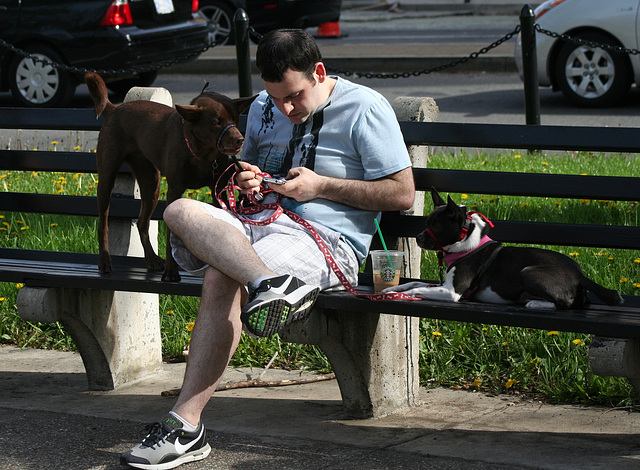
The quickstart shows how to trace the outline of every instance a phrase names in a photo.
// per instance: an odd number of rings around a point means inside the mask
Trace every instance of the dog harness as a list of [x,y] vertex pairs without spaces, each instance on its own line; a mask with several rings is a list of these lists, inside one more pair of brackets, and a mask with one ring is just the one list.
[[[235,177],[237,172],[234,172],[225,188],[215,195],[220,207],[233,213],[242,221],[251,225],[262,226],[270,224],[284,213],[293,220],[304,227],[313,237],[323,253],[328,264],[345,289],[353,295],[367,298],[374,301],[393,300],[421,300],[403,293],[385,293],[369,294],[358,291],[350,283],[335,261],[323,240],[311,224],[297,214],[284,209],[279,202],[283,196],[278,193],[277,201],[270,203],[262,203],[265,195],[274,191],[267,188],[263,189],[259,195],[254,192],[247,193],[247,198],[251,205],[245,205],[245,201],[237,202],[236,193],[242,189],[234,184]],[[265,220],[255,221],[241,216],[248,214],[254,214],[265,210],[274,210],[273,214]],[[267,172],[257,174],[262,177],[269,177]],[[222,198],[222,193],[226,193],[227,205]],[[231,165],[223,174],[235,166]]]
[[[441,285],[444,283],[443,266],[443,261],[447,266],[446,273],[460,260],[492,245],[496,245],[489,257],[482,265],[470,286],[462,295],[463,298],[470,298],[477,288],[479,279],[486,271],[502,248],[501,243],[493,240],[489,236],[485,235],[482,237],[477,247],[470,251],[462,252],[448,252],[441,244],[431,229],[424,230],[429,234],[438,247],[439,272]],[[463,240],[475,228],[475,224],[470,228],[471,215],[476,214],[483,218],[492,229],[494,225],[487,217],[480,213],[475,211],[471,211],[467,213],[467,221],[461,232],[459,241]]]

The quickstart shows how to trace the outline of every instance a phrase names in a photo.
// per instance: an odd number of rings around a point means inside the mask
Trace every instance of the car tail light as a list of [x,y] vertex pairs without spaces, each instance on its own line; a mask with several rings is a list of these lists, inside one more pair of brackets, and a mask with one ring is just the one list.
[[192,0],[192,13],[196,13],[198,11],[199,7],[199,0]]
[[536,20],[556,6],[564,2],[566,0],[557,0],[553,1],[549,1],[542,4],[536,9],[536,14],[535,18]]
[[104,16],[100,24],[103,26],[117,26],[133,24],[133,21],[130,6],[127,0],[114,0]]

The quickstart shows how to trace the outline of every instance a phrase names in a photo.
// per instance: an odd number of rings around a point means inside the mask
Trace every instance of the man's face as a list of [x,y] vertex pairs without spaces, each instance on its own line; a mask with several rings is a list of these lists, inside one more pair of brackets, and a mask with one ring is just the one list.
[[[315,71],[311,80],[305,76],[304,72],[295,71],[290,69],[285,74],[283,82],[264,82],[266,91],[269,94],[279,111],[286,116],[295,124],[305,123],[322,103],[321,100],[318,74]],[[315,66],[317,72],[318,65]]]

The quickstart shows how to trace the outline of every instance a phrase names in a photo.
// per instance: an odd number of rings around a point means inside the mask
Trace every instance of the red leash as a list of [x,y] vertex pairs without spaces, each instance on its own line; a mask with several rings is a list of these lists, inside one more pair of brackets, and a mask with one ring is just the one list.
[[[262,226],[270,224],[284,213],[295,222],[303,226],[313,237],[323,253],[328,264],[347,291],[354,295],[364,297],[374,301],[393,300],[422,300],[403,293],[380,293],[368,294],[357,291],[344,275],[320,236],[311,224],[297,214],[283,209],[279,202],[282,196],[278,195],[276,202],[270,203],[262,203],[263,195],[275,191],[268,189],[262,191],[262,197],[257,198],[255,192],[248,193],[248,198],[252,205],[247,207],[242,202],[238,203],[236,195],[240,188],[233,183],[237,172],[234,172],[227,185],[216,197],[220,207],[233,213],[242,221],[251,225]],[[267,219],[260,221],[256,221],[242,217],[244,215],[257,213],[269,209],[275,212]],[[227,194],[228,208],[221,198],[222,192]],[[270,176],[266,173],[259,173],[261,177]],[[234,166],[231,165],[223,174]]]

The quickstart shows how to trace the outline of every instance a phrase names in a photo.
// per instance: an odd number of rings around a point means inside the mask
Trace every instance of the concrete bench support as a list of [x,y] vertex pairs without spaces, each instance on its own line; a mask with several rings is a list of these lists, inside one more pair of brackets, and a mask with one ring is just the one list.
[[[416,405],[419,385],[418,349],[419,345],[419,319],[381,313],[360,313],[345,311],[315,309],[307,322],[292,325],[280,335],[287,341],[318,345],[327,356],[338,379],[346,415],[356,418],[380,417]],[[438,120],[438,109],[433,98],[408,98],[400,97],[393,104],[398,120],[433,121]],[[399,249],[405,252],[405,276],[419,277],[421,253],[414,240],[386,240],[390,248]],[[427,159],[427,147],[410,146],[409,150],[414,166],[425,166]],[[411,212],[422,214],[424,210],[424,193],[418,192]]]
[[[83,289],[41,288],[23,287],[19,293],[17,302],[19,315],[25,320],[40,322],[61,322],[76,344],[84,362],[90,390],[110,390],[156,373],[162,365],[162,349],[159,319],[159,302],[157,294]],[[135,224],[130,220],[112,219],[109,223],[110,254],[143,257],[143,252]],[[140,99],[150,100],[173,106],[172,99],[167,90],[160,88],[145,88],[135,87],[127,95],[125,102]],[[117,196],[139,198],[139,190],[133,176],[119,174],[113,192]],[[157,222],[151,221],[150,237],[157,252]]]
[[602,376],[611,376],[626,377],[634,388],[639,399],[640,397],[640,339],[636,338],[627,339],[615,338],[610,338],[595,336],[592,340],[589,349],[589,364],[593,373]]

